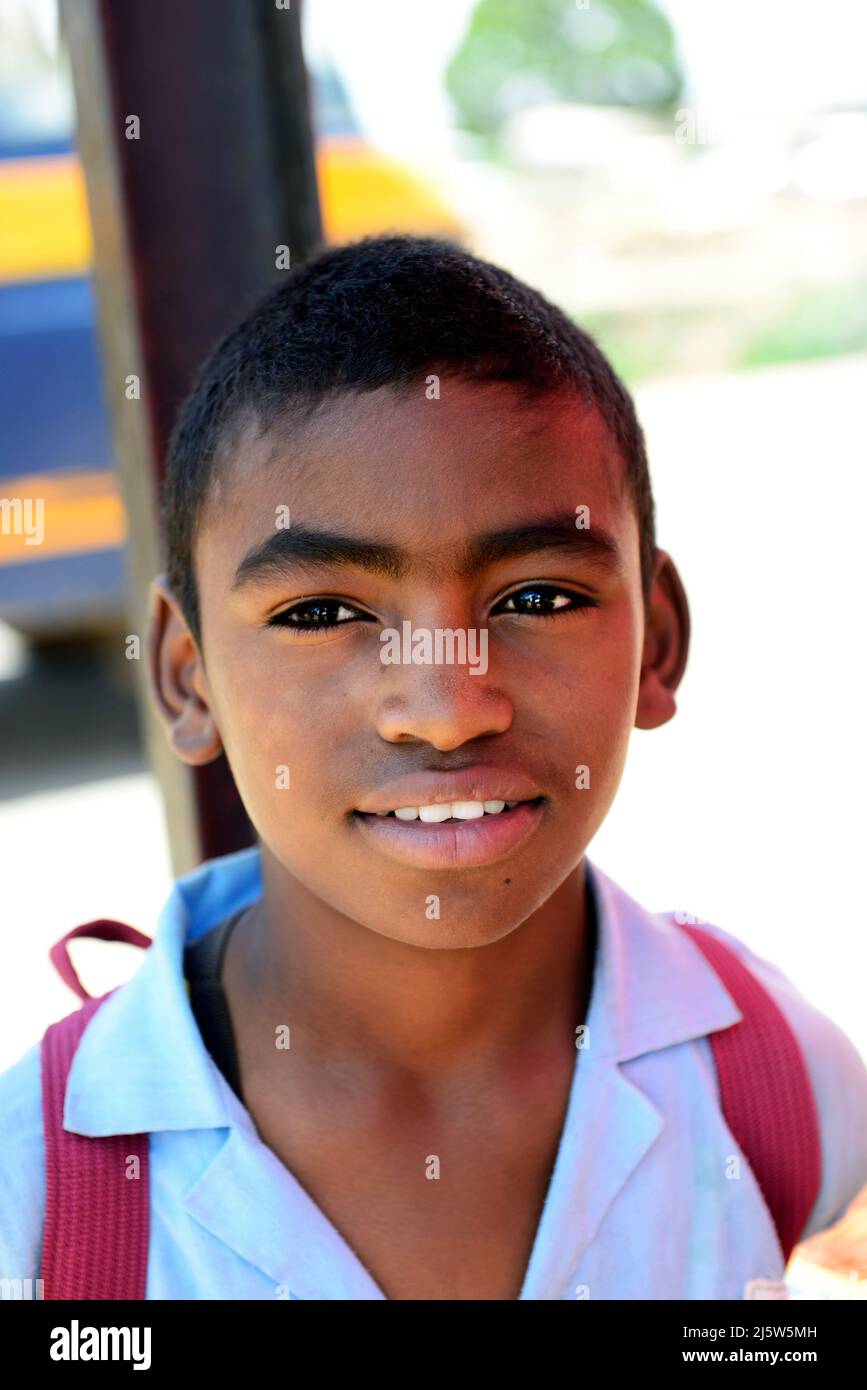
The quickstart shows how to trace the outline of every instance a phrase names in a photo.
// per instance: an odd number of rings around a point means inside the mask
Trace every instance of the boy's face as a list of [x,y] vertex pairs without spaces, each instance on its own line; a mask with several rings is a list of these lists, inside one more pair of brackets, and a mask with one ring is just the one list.
[[[267,879],[290,895],[294,882],[340,913],[386,936],[429,947],[475,946],[501,938],[541,906],[577,865],[615,798],[633,726],[652,727],[670,718],[687,651],[688,615],[676,571],[661,551],[647,629],[640,580],[638,524],[619,460],[600,417],[569,393],[529,408],[509,388],[444,378],[438,401],[388,390],[335,397],[307,427],[243,434],[223,462],[197,531],[195,559],[201,618],[203,661],[163,580],[155,585],[152,649],[156,696],[177,753],[191,763],[207,762],[224,747],[244,803],[262,843]],[[466,821],[428,824],[375,816],[371,810],[421,804],[426,801],[519,799],[536,803]],[[308,529],[385,544],[404,552],[403,567],[371,567],[292,548]],[[514,554],[494,545],[474,569],[465,564],[479,538],[560,517],[560,544],[534,537]],[[384,660],[383,630],[403,631],[430,634],[433,649],[423,661]],[[436,634],[447,628],[468,634],[466,654],[446,641],[437,653]],[[434,774],[460,773],[467,781],[453,799]],[[285,625],[293,609],[308,628]],[[310,631],[311,619],[338,625]]]

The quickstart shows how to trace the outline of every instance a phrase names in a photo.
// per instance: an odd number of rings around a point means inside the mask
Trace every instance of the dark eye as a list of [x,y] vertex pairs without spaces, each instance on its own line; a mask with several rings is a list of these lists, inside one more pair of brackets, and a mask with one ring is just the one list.
[[[568,613],[585,613],[591,608],[599,607],[597,602],[584,595],[561,589],[553,585],[532,584],[527,586],[507,596],[495,611],[503,611],[519,615],[550,618],[557,618]],[[502,608],[509,604],[524,604],[524,607]]]
[[[299,603],[274,615],[268,619],[266,625],[292,629],[303,632],[328,630],[355,620],[358,616],[366,619],[370,616],[337,599],[323,598],[313,598]],[[347,614],[350,618],[340,617]]]

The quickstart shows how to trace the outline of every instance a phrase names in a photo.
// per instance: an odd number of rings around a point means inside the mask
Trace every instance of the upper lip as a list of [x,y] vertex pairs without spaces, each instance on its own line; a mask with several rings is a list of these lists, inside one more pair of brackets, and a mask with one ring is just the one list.
[[522,772],[516,769],[475,766],[448,773],[414,773],[395,780],[381,787],[358,803],[355,809],[365,813],[376,813],[392,811],[404,807],[417,807],[463,801],[487,801],[491,800],[514,801],[533,800],[543,795],[538,786]]

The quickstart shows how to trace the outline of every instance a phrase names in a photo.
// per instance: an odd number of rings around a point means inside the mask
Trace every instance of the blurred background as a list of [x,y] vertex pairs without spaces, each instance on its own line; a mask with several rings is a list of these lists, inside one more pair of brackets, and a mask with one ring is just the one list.
[[[731,0],[723,7],[686,0],[440,0],[434,8],[391,0],[308,0],[301,16],[323,230],[331,243],[391,229],[446,233],[544,291],[595,336],[634,393],[649,446],[660,544],[675,556],[692,603],[693,645],[676,720],[654,733],[637,732],[617,802],[589,857],[650,909],[683,909],[727,928],[778,965],[867,1052],[863,815],[864,565],[865,465],[862,423],[867,358],[867,9],[848,0]],[[116,916],[151,932],[173,874],[159,787],[150,770],[122,636],[129,630],[125,514],[104,393],[92,273],[93,251],[68,60],[53,0],[0,0],[0,491],[43,498],[52,522],[39,546],[5,528],[0,537],[0,724],[3,768],[0,810],[4,927],[0,948],[1,1069],[74,1004],[48,962],[47,948],[71,926],[97,916]],[[92,993],[110,987],[138,964],[132,949],[82,942],[75,957]]]

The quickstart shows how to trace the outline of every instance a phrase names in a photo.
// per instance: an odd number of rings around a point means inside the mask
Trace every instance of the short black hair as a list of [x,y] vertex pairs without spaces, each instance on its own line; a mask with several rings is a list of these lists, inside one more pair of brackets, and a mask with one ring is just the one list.
[[163,499],[167,575],[194,637],[200,642],[200,616],[193,562],[193,540],[219,447],[231,430],[252,417],[264,431],[284,419],[305,419],[329,393],[370,391],[387,385],[406,390],[434,371],[481,382],[509,382],[529,401],[571,387],[599,411],[620,452],[639,523],[642,590],[648,605],[656,552],[654,507],[644,440],[631,396],[592,337],[534,288],[448,239],[407,235],[372,236],[317,252],[299,268],[288,271],[240,324],[217,343],[204,362],[179,413],[168,446]]

